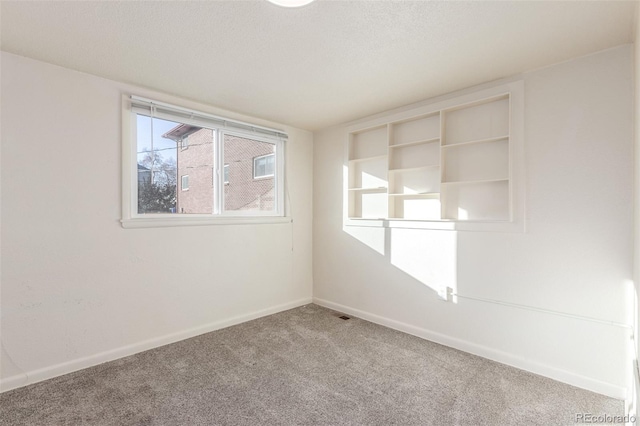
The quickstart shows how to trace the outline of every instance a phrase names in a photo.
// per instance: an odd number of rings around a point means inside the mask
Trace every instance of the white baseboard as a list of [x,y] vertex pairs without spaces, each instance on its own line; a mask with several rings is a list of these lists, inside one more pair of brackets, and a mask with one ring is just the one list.
[[564,383],[614,398],[624,400],[628,398],[627,391],[625,387],[612,384],[526,359],[521,357],[464,340],[439,333],[354,308],[326,300],[313,297],[313,303],[338,311],[381,325],[434,342],[523,370],[550,378]]
[[312,303],[312,298],[305,298],[294,301],[207,324],[178,332],[140,342],[62,363],[27,372],[0,380],[0,392],[4,392],[97,365],[172,343],[231,326],[301,306]]

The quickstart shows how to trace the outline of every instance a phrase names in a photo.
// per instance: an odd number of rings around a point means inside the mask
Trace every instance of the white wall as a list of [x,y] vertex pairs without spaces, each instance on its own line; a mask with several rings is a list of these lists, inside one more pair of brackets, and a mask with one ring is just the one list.
[[[525,74],[526,233],[503,233],[381,229],[343,226],[343,182],[345,127],[340,126],[318,132],[314,136],[314,298],[317,302],[437,341],[621,399],[627,396],[629,368],[628,355],[629,328],[606,324],[610,322],[630,324],[627,302],[632,276],[633,182],[632,47],[627,45]],[[456,304],[439,301],[428,279],[439,275],[442,263],[433,242],[443,238],[455,241],[449,254],[457,264],[457,290],[460,295],[504,302],[504,305],[460,298]],[[423,262],[404,266],[397,254],[418,251]],[[539,311],[545,310],[600,319],[601,323]],[[541,310],[525,309],[517,304]]]
[[[2,199],[1,376],[3,390],[56,375],[230,324],[310,302],[312,292],[311,258],[312,170],[312,133],[196,104],[2,52],[1,60],[2,100]],[[121,93],[133,93],[255,123],[282,128],[289,132],[287,172],[293,224],[206,226],[144,229],[123,229],[119,223],[121,211]],[[187,251],[175,250],[184,244],[194,249]]]
[[635,63],[634,71],[635,91],[635,133],[634,137],[635,141],[635,154],[634,158],[635,182],[634,188],[635,202],[635,211],[634,218],[635,222],[634,245],[634,266],[635,300],[636,327],[635,334],[636,352],[635,372],[634,376],[635,380],[635,392],[636,396],[634,410],[636,414],[640,411],[640,378],[638,374],[638,363],[637,356],[640,352],[640,340],[638,336],[640,329],[640,317],[638,314],[638,308],[640,305],[640,120],[637,115],[640,114],[640,3],[636,4],[634,53]]

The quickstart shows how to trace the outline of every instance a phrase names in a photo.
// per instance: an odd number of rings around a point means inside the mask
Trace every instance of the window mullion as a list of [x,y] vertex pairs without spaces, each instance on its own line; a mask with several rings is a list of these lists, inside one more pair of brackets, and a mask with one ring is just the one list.
[[223,145],[221,142],[223,138],[221,130],[217,129],[213,134],[214,142],[213,140],[214,145],[213,154],[214,157],[213,162],[215,170],[214,171],[214,185],[213,183],[214,208],[213,215],[220,215],[223,210],[223,184],[221,185],[222,179],[220,177],[221,164],[224,159]]

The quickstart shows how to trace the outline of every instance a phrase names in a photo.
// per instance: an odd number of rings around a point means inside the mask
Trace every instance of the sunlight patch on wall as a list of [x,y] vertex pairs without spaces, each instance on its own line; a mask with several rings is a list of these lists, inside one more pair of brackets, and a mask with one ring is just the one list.
[[453,231],[427,230],[421,230],[396,228],[391,230],[390,260],[393,265],[435,291],[440,292],[448,286],[455,293],[457,289],[457,276],[456,272],[457,264],[457,232]]
[[372,227],[346,226],[342,229],[348,234],[373,250],[384,256],[385,254],[385,244],[386,240],[385,233],[385,228],[379,227]]

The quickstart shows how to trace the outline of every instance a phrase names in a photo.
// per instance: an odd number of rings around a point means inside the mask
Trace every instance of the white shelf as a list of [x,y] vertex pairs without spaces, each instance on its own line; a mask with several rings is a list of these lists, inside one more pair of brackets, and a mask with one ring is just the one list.
[[478,181],[466,183],[458,183],[451,185],[443,184],[444,190],[442,200],[442,215],[444,218],[461,221],[509,221],[511,217],[509,206],[509,181],[505,180]]
[[439,195],[415,194],[404,194],[406,195],[391,197],[389,201],[389,217],[396,219],[430,220],[441,219],[441,204]]
[[444,182],[473,181],[480,181],[500,179],[508,177],[510,173],[509,158],[509,143],[507,138],[500,139],[487,139],[477,143],[467,144],[443,151],[442,156],[443,171],[442,178]]
[[442,146],[443,149],[462,147],[472,145],[499,141],[509,139],[509,135],[503,135],[505,136],[494,137],[476,140],[447,144]]
[[394,171],[389,173],[389,177],[388,184],[390,193],[408,194],[411,193],[415,194],[428,193],[440,193],[440,165],[436,166],[428,166]]
[[386,156],[378,156],[369,158],[349,162],[349,175],[348,188],[379,188],[388,186],[388,164]]
[[420,115],[389,123],[389,146],[399,146],[405,144],[411,144],[415,142],[429,141],[440,138],[440,111],[424,115]]
[[373,219],[382,218],[386,216],[388,212],[388,198],[386,190],[375,190],[373,191],[349,191],[349,217],[355,217]]
[[439,163],[435,165],[430,165],[417,167],[405,168],[391,169],[390,168],[389,173],[408,172],[425,170],[441,168],[440,167]]
[[433,142],[431,143],[409,143],[401,145],[394,145],[389,147],[389,169],[410,169],[427,165],[440,164],[440,148],[439,143]]
[[348,188],[348,191],[363,191],[361,192],[368,191],[383,191],[381,192],[387,191],[387,187],[367,187],[363,188]]
[[434,138],[409,142],[397,144],[390,145],[389,148],[391,149],[407,147],[417,145],[436,143],[440,141],[440,140],[439,136],[438,138]]
[[507,182],[510,180],[507,178],[500,178],[502,179],[498,179],[476,180],[454,181],[445,182],[447,181],[444,181],[440,183],[443,185],[464,185],[481,184],[492,183],[503,182]]
[[387,153],[388,137],[388,125],[381,125],[375,127],[366,129],[350,134],[349,141],[349,158],[356,161],[361,160],[366,160],[370,158],[375,158]]
[[349,160],[350,163],[364,162],[371,161],[379,160],[387,158],[387,157],[386,153],[385,155],[381,155],[368,157],[352,159]]
[[475,222],[497,223],[512,220],[512,143],[511,124],[511,93],[495,92],[491,97],[477,98],[470,101],[468,96],[458,104],[451,102],[444,108],[386,122],[377,121],[373,126],[352,131],[349,135],[348,155],[348,218],[356,220],[401,221],[453,223],[457,224]]
[[501,137],[510,135],[510,96],[506,94],[461,105],[447,110],[443,112],[443,141],[442,145],[452,145]]
[[433,192],[429,193],[393,193],[387,194],[391,197],[402,197],[409,198],[407,197],[424,198],[435,198],[440,196],[440,193],[436,192]]

